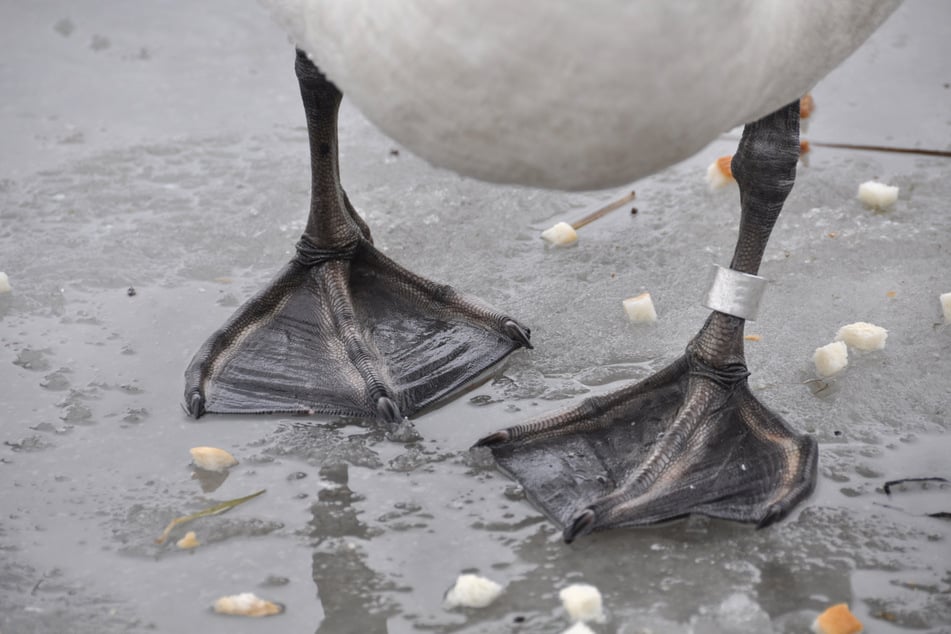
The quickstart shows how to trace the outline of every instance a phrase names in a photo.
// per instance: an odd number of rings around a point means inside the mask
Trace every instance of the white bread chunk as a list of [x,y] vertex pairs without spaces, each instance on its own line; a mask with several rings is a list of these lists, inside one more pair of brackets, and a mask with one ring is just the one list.
[[835,341],[843,341],[849,347],[865,351],[872,351],[884,349],[887,336],[887,329],[865,322],[856,322],[844,326],[839,329],[835,337]]
[[843,603],[835,605],[829,608],[817,617],[813,623],[811,629],[816,634],[860,634],[864,629],[862,624],[850,611],[847,605]]
[[189,531],[181,539],[177,541],[177,547],[181,549],[192,549],[198,547],[200,543],[194,531]]
[[550,228],[542,232],[541,237],[548,243],[559,246],[566,246],[575,243],[578,238],[577,233],[573,227],[568,223],[564,222],[559,222]]
[[706,181],[710,190],[712,191],[721,189],[731,184],[735,183],[731,168],[732,154],[720,157],[708,166],[706,173]]
[[822,377],[826,377],[834,375],[844,369],[848,363],[848,355],[846,343],[842,341],[837,341],[815,349],[813,360],[818,374]]
[[951,323],[951,292],[947,292],[949,293],[944,293],[939,296],[939,300],[941,304],[943,313],[944,319],[946,323]]
[[203,446],[190,449],[190,453],[195,466],[206,471],[222,472],[239,463],[232,454],[225,450],[212,447]]
[[229,615],[259,617],[280,614],[284,609],[282,605],[262,599],[249,592],[241,594],[221,597],[215,601],[213,608],[216,613]]
[[868,181],[863,183],[859,186],[857,196],[863,203],[872,208],[881,210],[889,207],[897,201],[899,190],[898,186],[892,186],[876,181]]
[[498,598],[503,592],[503,586],[489,579],[473,574],[463,574],[458,576],[455,584],[446,595],[444,602],[445,607],[450,608],[458,607],[481,608],[488,606]]
[[654,322],[658,320],[657,315],[650,293],[645,292],[637,296],[623,300],[622,304],[630,321],[637,323]]
[[4,272],[0,272],[0,294],[7,293],[11,292],[12,288],[10,284],[8,275]]
[[575,621],[593,621],[602,623],[606,620],[603,612],[602,597],[600,592],[595,586],[588,584],[573,584],[561,590],[559,596],[566,611],[571,619]]

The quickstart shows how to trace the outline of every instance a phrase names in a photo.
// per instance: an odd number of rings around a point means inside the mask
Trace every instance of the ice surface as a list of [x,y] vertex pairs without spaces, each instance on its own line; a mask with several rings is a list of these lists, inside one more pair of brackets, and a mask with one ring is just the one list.
[[[947,159],[814,148],[774,232],[761,273],[771,280],[747,350],[756,395],[821,444],[818,491],[791,518],[765,530],[694,520],[657,528],[597,535],[567,547],[513,483],[467,447],[486,433],[647,375],[679,354],[706,315],[700,304],[710,263],[729,263],[738,219],[736,189],[708,192],[703,171],[715,157],[732,152],[736,142],[718,141],[689,162],[635,184],[637,215],[626,206],[581,229],[573,249],[547,249],[537,235],[557,221],[572,222],[628,190],[573,194],[488,186],[431,169],[386,139],[345,103],[341,117],[341,167],[348,193],[388,254],[414,270],[481,296],[530,325],[536,350],[518,353],[485,384],[413,422],[415,431],[390,440],[385,427],[339,418],[211,417],[192,423],[179,407],[185,365],[203,339],[287,260],[304,223],[308,192],[306,138],[287,39],[253,3],[83,3],[4,3],[0,8],[4,50],[0,115],[0,266],[15,287],[0,303],[0,632],[234,631],[235,625],[207,610],[215,598],[285,579],[261,593],[288,606],[281,630],[333,632],[555,632],[568,628],[556,592],[570,583],[589,582],[601,589],[611,617],[597,632],[713,632],[754,626],[780,633],[803,632],[827,605],[847,601],[871,632],[948,632],[948,522],[925,514],[949,510],[946,486],[884,496],[885,480],[947,474],[951,404],[951,330],[934,298],[948,291],[951,181]],[[919,1],[905,4],[881,33],[815,90],[817,106],[808,139],[951,149],[951,90],[947,86],[947,3]],[[859,355],[834,379],[814,383],[811,354],[844,324],[861,320],[889,329],[887,349]],[[442,596],[459,571],[478,571],[506,585],[506,594],[476,615],[443,610]],[[187,552],[154,543],[169,519],[262,489],[268,493],[225,514],[194,522],[203,547]],[[202,445],[229,447],[242,459],[225,480],[208,485],[192,477],[187,450]],[[855,184],[874,178],[902,187],[902,196],[889,211],[875,214],[855,198]],[[618,302],[649,289],[664,319],[644,329],[628,322]],[[873,86],[886,75],[894,90],[886,101]]]

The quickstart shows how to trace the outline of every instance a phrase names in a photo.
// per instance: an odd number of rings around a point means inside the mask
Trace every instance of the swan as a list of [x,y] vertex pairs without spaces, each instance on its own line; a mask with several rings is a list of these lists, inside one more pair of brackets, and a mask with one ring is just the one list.
[[595,530],[655,523],[694,513],[765,526],[782,518],[814,489],[817,461],[816,440],[798,433],[751,394],[743,348],[743,324],[754,317],[765,281],[757,274],[769,235],[794,182],[799,150],[799,97],[859,46],[893,12],[899,0],[678,0],[595,0],[591,2],[404,0],[262,0],[297,45],[296,67],[309,133],[312,179],[311,211],[295,257],[201,346],[186,371],[185,401],[189,414],[311,411],[376,418],[395,423],[458,392],[518,347],[531,347],[530,329],[511,316],[449,286],[421,278],[375,249],[370,228],[350,203],[339,179],[336,114],[343,94],[387,134],[429,162],[483,180],[569,190],[601,188],[631,182],[692,155],[729,128],[745,126],[732,166],[740,191],[742,221],[731,266],[715,268],[705,303],[711,313],[680,359],[641,382],[483,438],[500,467],[522,483],[530,499],[563,528],[566,542]]

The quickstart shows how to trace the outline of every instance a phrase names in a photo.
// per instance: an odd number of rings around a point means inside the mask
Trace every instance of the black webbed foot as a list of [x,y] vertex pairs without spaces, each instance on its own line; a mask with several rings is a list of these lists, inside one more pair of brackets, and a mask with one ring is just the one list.
[[[448,287],[430,282],[399,267],[366,241],[360,241],[352,252],[314,263],[305,253],[288,264],[269,287],[247,302],[198,352],[186,372],[186,407],[195,418],[205,413],[315,412],[373,418],[395,423],[462,388],[515,349],[525,345],[529,331],[510,318]],[[308,251],[306,238],[299,250]]]
[[793,185],[798,155],[798,101],[746,127],[731,166],[739,186],[742,210],[739,237],[730,268],[733,273],[711,288],[707,302],[715,310],[679,360],[644,381],[609,395],[590,398],[571,410],[492,434],[477,444],[490,446],[500,467],[521,482],[530,498],[564,529],[566,542],[597,529],[658,523],[693,513],[767,526],[783,517],[814,488],[817,464],[817,446],[814,439],[794,433],[778,416],[768,410],[750,393],[743,351],[744,320],[754,316],[762,280],[754,282],[770,232]]
[[567,543],[589,532],[611,528],[655,524],[693,513],[765,526],[781,518],[813,489],[817,462],[817,448],[814,439],[796,434],[750,393],[745,377],[719,381],[707,367],[687,355],[648,379],[609,395],[591,398],[569,410],[490,435],[477,444],[490,447],[500,467],[521,483],[532,501],[563,528]]
[[268,286],[236,311],[229,321],[201,347],[186,371],[185,408],[195,418],[207,413],[315,412],[373,418],[395,423],[464,387],[515,349],[529,346],[529,330],[509,317],[445,285],[436,284],[397,265],[373,246],[369,228],[354,210],[340,184],[337,154],[337,113],[342,95],[299,50],[296,65],[307,120],[311,155],[312,190],[310,216],[295,257]]

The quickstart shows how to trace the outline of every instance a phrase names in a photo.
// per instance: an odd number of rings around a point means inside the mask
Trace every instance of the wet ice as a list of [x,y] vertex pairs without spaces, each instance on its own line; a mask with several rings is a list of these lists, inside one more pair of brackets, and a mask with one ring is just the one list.
[[[814,149],[774,233],[762,272],[772,281],[747,351],[757,395],[820,442],[820,487],[799,513],[767,531],[703,521],[598,536],[570,548],[508,479],[467,449],[479,436],[647,375],[677,356],[706,316],[699,304],[708,264],[730,261],[739,205],[734,191],[707,192],[704,166],[733,147],[721,140],[689,162],[636,184],[638,215],[620,210],[582,229],[573,249],[545,249],[538,234],[558,221],[573,221],[627,191],[568,194],[483,185],[429,168],[385,139],[345,104],[341,135],[343,183],[387,254],[419,272],[481,296],[532,326],[536,351],[520,353],[482,386],[416,421],[393,441],[384,427],[359,421],[223,417],[192,424],[179,409],[182,370],[198,344],[288,259],[303,225],[308,193],[305,137],[286,39],[256,7],[211,6],[181,29],[178,5],[126,8],[89,3],[74,11],[52,5],[2,8],[10,56],[3,79],[11,96],[0,113],[7,148],[0,156],[0,269],[9,274],[13,291],[0,295],[0,492],[0,630],[14,632],[30,623],[47,632],[75,623],[78,631],[225,630],[233,626],[206,612],[215,597],[285,578],[266,593],[289,606],[281,621],[288,631],[362,627],[364,631],[563,631],[556,590],[570,583],[591,582],[603,591],[612,618],[596,631],[801,632],[830,603],[846,601],[875,632],[938,631],[948,623],[948,524],[925,513],[948,508],[940,488],[891,499],[880,489],[886,480],[947,470],[951,333],[934,298],[948,290],[949,182],[947,160]],[[846,66],[819,86],[810,138],[951,148],[951,93],[943,84],[945,6],[911,3]],[[812,384],[811,352],[855,320],[875,323],[890,331],[886,350],[850,355],[850,366],[821,390]],[[202,546],[191,553],[160,549],[152,541],[172,516],[267,487],[255,504],[196,524]],[[445,612],[441,595],[459,574],[474,569],[506,584],[506,595],[477,616]],[[235,447],[243,462],[212,492],[191,478],[186,450],[202,444]],[[873,177],[900,187],[902,195],[885,213],[870,212],[855,197],[856,187]],[[663,319],[645,329],[627,322],[620,301],[649,289]],[[892,71],[898,88],[882,109],[859,78]],[[230,42],[230,56],[216,54],[215,40]],[[91,48],[97,35],[110,45]]]

